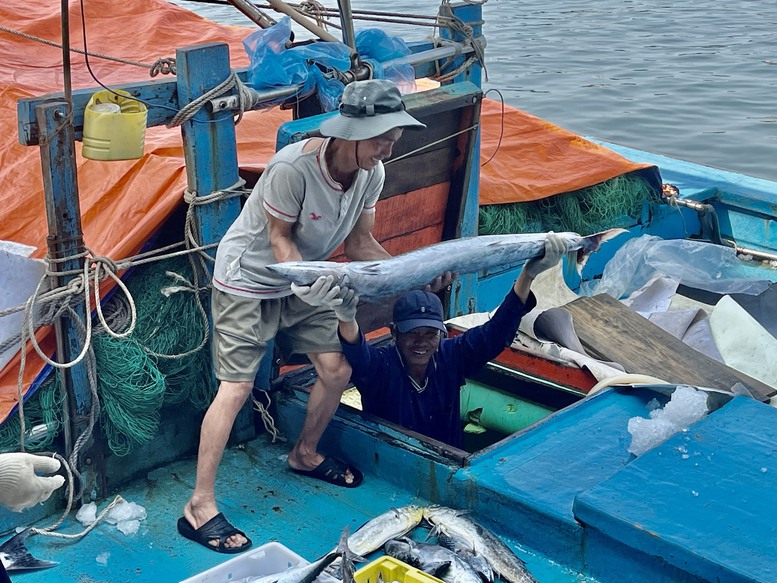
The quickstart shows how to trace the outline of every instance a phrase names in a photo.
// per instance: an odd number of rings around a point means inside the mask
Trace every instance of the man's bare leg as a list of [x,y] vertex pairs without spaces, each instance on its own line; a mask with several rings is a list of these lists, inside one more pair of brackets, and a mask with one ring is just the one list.
[[[216,474],[235,420],[252,389],[253,382],[238,382],[222,381],[217,393],[202,422],[197,464],[195,488],[191,497],[184,509],[184,515],[193,528],[197,529],[219,513],[215,497],[215,484]],[[244,536],[236,534],[227,539],[225,547],[241,547],[248,542]],[[214,546],[219,545],[217,540],[208,543]]]
[[[347,387],[351,372],[351,368],[341,353],[321,353],[308,355],[316,370],[318,377],[311,390],[307,406],[306,416],[300,436],[288,457],[289,466],[298,470],[312,470],[324,461],[324,456],[318,453],[317,446],[328,424],[331,420],[340,402],[342,394]],[[352,483],[355,477],[348,471],[345,476],[346,482]]]

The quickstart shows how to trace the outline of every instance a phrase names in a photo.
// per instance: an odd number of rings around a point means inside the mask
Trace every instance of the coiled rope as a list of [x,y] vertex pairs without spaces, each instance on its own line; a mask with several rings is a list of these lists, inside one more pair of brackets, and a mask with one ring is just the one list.
[[230,75],[220,84],[192,101],[179,110],[171,120],[167,122],[166,127],[171,128],[179,126],[193,118],[205,103],[222,95],[228,94],[233,88],[237,88],[238,106],[239,110],[235,119],[236,124],[240,122],[245,111],[253,108],[259,101],[258,93],[243,83],[235,72],[231,71]]

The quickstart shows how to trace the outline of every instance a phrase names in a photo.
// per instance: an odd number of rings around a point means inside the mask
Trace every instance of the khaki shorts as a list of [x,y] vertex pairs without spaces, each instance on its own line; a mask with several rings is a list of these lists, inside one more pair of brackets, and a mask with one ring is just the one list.
[[213,324],[213,365],[216,377],[220,380],[239,382],[253,382],[267,349],[268,343],[274,339],[283,356],[287,358],[292,354],[303,354],[341,352],[341,346],[337,334],[338,319],[330,308],[310,306],[294,295],[272,299],[261,299],[247,298],[226,293],[214,288],[212,292],[211,305]]

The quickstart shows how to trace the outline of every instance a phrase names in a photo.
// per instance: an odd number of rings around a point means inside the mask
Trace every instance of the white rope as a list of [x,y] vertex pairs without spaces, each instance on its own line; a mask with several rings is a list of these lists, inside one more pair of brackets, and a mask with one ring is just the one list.
[[235,119],[235,124],[239,123],[242,118],[244,112],[251,109],[258,101],[258,93],[243,83],[235,72],[231,71],[229,76],[221,83],[184,106],[165,126],[171,128],[179,126],[193,118],[205,103],[215,98],[228,93],[234,88],[237,88],[238,104],[239,110]]
[[282,436],[275,426],[275,423],[273,418],[269,412],[269,408],[272,403],[270,395],[268,391],[261,389],[260,390],[266,397],[268,402],[266,406],[255,398],[252,398],[255,412],[256,410],[260,415],[265,429],[272,437],[272,444],[277,441],[286,442],[286,438]]

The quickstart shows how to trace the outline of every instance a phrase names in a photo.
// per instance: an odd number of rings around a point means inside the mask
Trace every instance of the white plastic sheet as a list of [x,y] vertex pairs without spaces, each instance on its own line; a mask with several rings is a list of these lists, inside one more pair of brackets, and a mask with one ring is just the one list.
[[659,274],[667,276],[687,286],[720,294],[742,293],[756,295],[767,289],[770,282],[766,280],[755,280],[748,278],[742,263],[737,257],[734,249],[706,242],[683,239],[677,240],[666,240],[652,235],[644,235],[629,241],[620,248],[606,265],[600,280],[585,282],[581,287],[581,294],[587,296],[605,293],[619,299],[642,287]]

